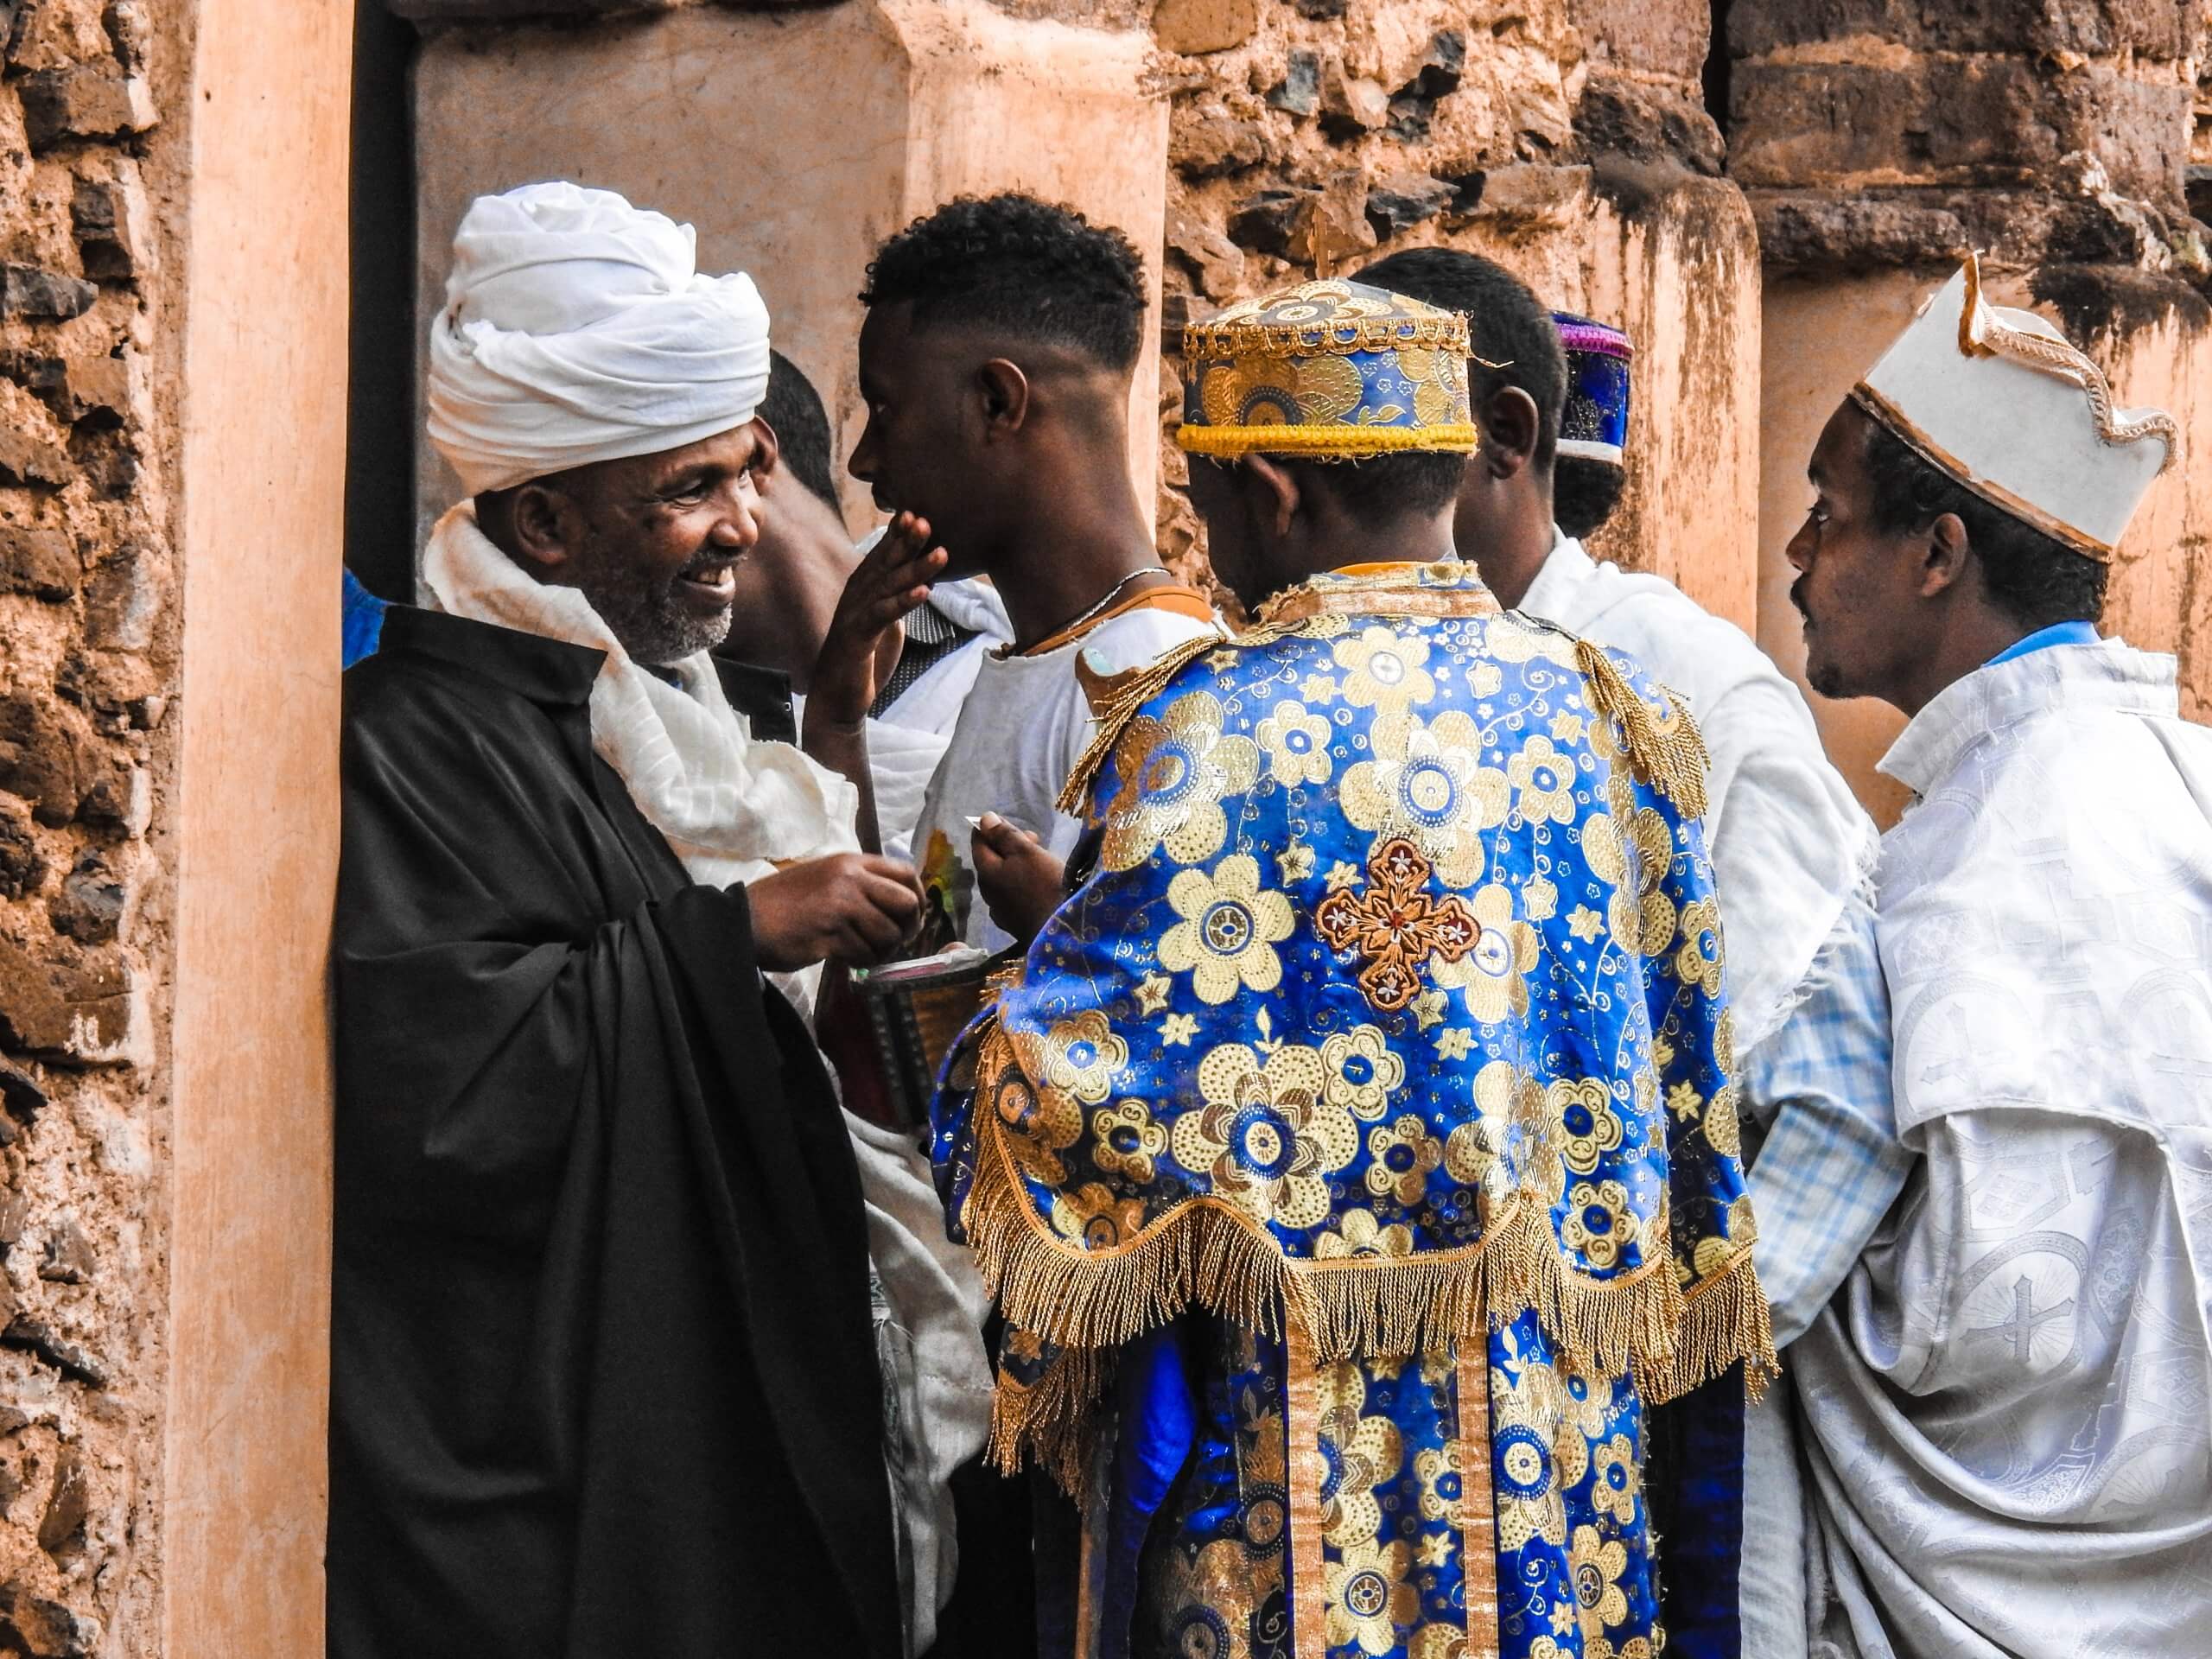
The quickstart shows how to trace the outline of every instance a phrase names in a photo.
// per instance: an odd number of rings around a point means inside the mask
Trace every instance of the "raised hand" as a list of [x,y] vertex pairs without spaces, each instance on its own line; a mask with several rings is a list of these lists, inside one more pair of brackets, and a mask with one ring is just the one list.
[[1065,868],[1063,861],[1050,852],[1034,835],[995,813],[986,813],[977,821],[973,838],[972,857],[979,891],[995,925],[1026,948],[1065,897]]
[[836,607],[810,682],[810,707],[818,702],[828,718],[842,726],[856,725],[863,720],[897,663],[903,641],[902,618],[923,603],[948,556],[944,548],[930,546],[928,522],[904,511],[894,517],[882,537],[853,571]]
[[791,971],[826,960],[865,967],[887,959],[918,930],[922,896],[914,870],[900,861],[867,854],[840,854],[799,862],[747,885],[757,962],[765,970]]

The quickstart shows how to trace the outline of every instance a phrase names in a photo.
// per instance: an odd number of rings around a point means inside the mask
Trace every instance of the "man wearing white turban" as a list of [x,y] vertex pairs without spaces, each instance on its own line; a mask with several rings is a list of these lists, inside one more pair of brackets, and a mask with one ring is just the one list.
[[888,1659],[925,1648],[952,1573],[944,1478],[980,1446],[987,1393],[971,1273],[905,1220],[932,1207],[909,1149],[849,1122],[789,988],[823,961],[877,961],[910,937],[919,907],[912,869],[875,855],[862,721],[910,610],[944,559],[894,534],[863,563],[837,608],[810,682],[805,748],[755,740],[707,654],[728,630],[735,568],[760,535],[753,472],[773,461],[775,435],[755,416],[769,366],[768,315],[749,277],[697,273],[692,231],[607,192],[545,183],[477,200],[461,226],[447,300],[432,329],[429,433],[469,495],[439,522],[423,561],[426,607],[391,611],[378,653],[348,673],[343,743],[344,838],[334,953],[338,1076],[328,1619],[333,1659],[399,1654],[722,1656],[757,1639]]

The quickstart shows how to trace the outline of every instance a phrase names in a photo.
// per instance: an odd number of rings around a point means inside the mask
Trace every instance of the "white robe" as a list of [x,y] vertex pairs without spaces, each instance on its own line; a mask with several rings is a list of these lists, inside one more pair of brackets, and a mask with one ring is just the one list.
[[2051,647],[1967,675],[1917,715],[1882,764],[1919,797],[1885,842],[1878,894],[1880,954],[1893,999],[1896,1122],[1922,1165],[1836,1300],[1788,1353],[1803,1414],[1817,1575],[1814,1653],[1902,1659],[2203,1659],[2212,1646],[2212,733],[2178,718],[2172,659],[2107,643]]

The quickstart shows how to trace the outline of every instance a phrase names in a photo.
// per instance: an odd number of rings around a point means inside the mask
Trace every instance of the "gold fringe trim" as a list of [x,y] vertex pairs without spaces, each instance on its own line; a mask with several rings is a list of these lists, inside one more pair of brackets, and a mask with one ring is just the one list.
[[1756,1405],[1781,1368],[1771,1337],[1770,1308],[1759,1281],[1751,1250],[1746,1248],[1719,1275],[1701,1282],[1687,1296],[1670,1357],[1637,1359],[1635,1374],[1640,1392],[1648,1403],[1664,1403],[1718,1376],[1738,1359],[1745,1361],[1745,1390],[1747,1402]]
[[[982,1120],[976,1172],[961,1216],[983,1283],[1012,1322],[1067,1349],[1114,1349],[1198,1304],[1248,1330],[1279,1334],[1279,1306],[1325,1359],[1419,1351],[1446,1339],[1475,1336],[1528,1310],[1577,1364],[1611,1376],[1633,1367],[1673,1395],[1744,1357],[1764,1374],[1775,1364],[1765,1304],[1746,1254],[1687,1302],[1675,1279],[1671,1253],[1612,1281],[1595,1280],[1567,1266],[1543,1207],[1516,1198],[1493,1217],[1480,1244],[1420,1257],[1325,1262],[1288,1260],[1261,1224],[1217,1198],[1196,1198],[1126,1243],[1088,1251],[1049,1233],[1030,1203],[995,1118]],[[1652,1236],[1668,1236],[1663,1211],[1652,1224]]]
[[1695,721],[1674,692],[1661,687],[1668,708],[1657,712],[1637,694],[1605,650],[1592,640],[1578,638],[1574,650],[1593,710],[1620,722],[1627,733],[1626,747],[1632,768],[1649,785],[1669,797],[1687,817],[1701,817],[1707,809],[1706,776],[1710,757]]
[[1033,1460],[1070,1497],[1081,1497],[1095,1442],[1095,1407],[1103,1394],[1103,1356],[1094,1351],[1070,1347],[1058,1351],[1034,1385],[1021,1389],[1001,1376],[995,1391],[986,1456],[992,1466],[1008,1477],[1020,1474],[1027,1460]]
[[1105,677],[1091,677],[1078,662],[1078,674],[1091,705],[1096,732],[1077,760],[1055,804],[1061,813],[1079,817],[1086,813],[1091,785],[1129,721],[1195,659],[1230,645],[1240,647],[1271,643],[1283,631],[1262,629],[1231,641],[1217,635],[1202,636],[1174,646],[1151,664]]
[[1300,323],[1268,323],[1217,320],[1185,324],[1182,340],[1185,357],[1229,357],[1330,354],[1345,355],[1411,348],[1441,350],[1463,358],[1471,354],[1470,328],[1465,315],[1455,312],[1438,312],[1433,315],[1330,320]]
[[1356,461],[1385,454],[1418,451],[1466,454],[1475,453],[1480,442],[1478,428],[1465,422],[1417,428],[1355,425],[1347,423],[1320,425],[1288,424],[1205,426],[1185,423],[1178,429],[1178,442],[1186,452],[1218,459],[1234,459],[1254,454],[1287,455],[1305,460]]

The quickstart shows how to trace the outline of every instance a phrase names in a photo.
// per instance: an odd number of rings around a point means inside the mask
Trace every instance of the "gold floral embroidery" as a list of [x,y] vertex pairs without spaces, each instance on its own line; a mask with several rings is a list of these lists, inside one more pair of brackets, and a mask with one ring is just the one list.
[[1121,1174],[1141,1185],[1153,1181],[1156,1160],[1166,1154],[1168,1142],[1167,1130],[1154,1122],[1147,1103],[1125,1098],[1092,1115],[1093,1161],[1104,1172]]
[[1353,1208],[1339,1214],[1338,1230],[1324,1232],[1316,1242],[1315,1256],[1321,1261],[1363,1257],[1408,1257],[1413,1253],[1413,1237],[1409,1227],[1399,1223],[1383,1228],[1371,1211],[1363,1208]]
[[1510,1111],[1508,1150],[1518,1187],[1548,1208],[1555,1202],[1565,1183],[1564,1166],[1544,1088],[1533,1078],[1522,1078],[1516,1083]]
[[1579,1174],[1592,1174],[1604,1155],[1621,1146],[1624,1128],[1605,1084],[1596,1078],[1554,1080],[1547,1088],[1547,1103],[1559,1128],[1562,1159],[1569,1169]]
[[1203,1109],[1182,1113],[1174,1124],[1172,1139],[1176,1160],[1195,1173],[1210,1174],[1216,1193],[1244,1207],[1257,1218],[1303,1229],[1326,1219],[1331,1207],[1325,1176],[1351,1160],[1358,1147],[1357,1130],[1350,1113],[1324,1098],[1325,1071],[1317,1051],[1295,1045],[1278,1048],[1262,1063],[1243,1045],[1226,1045],[1210,1052],[1198,1070]]
[[1584,1438],[1595,1440],[1604,1435],[1610,1414],[1612,1393],[1609,1382],[1570,1367],[1560,1375],[1558,1399],[1566,1421]]
[[1592,1489],[1592,1501],[1600,1514],[1610,1516],[1624,1528],[1630,1524],[1634,1517],[1637,1500],[1642,1490],[1642,1476],[1630,1440],[1625,1435],[1617,1435],[1594,1448],[1596,1478]]
[[1427,856],[1446,887],[1465,887],[1480,877],[1484,865],[1483,831],[1503,822],[1510,794],[1505,772],[1479,765],[1481,735],[1470,715],[1450,709],[1428,723],[1412,713],[1384,715],[1375,721],[1369,733],[1371,758],[1347,768],[1338,801],[1347,822],[1378,836],[1408,839]]
[[1424,1518],[1431,1521],[1456,1520],[1462,1487],[1462,1459],[1465,1449],[1462,1441],[1452,1438],[1438,1447],[1425,1449],[1416,1454],[1414,1470],[1421,1486],[1420,1510]]
[[1439,965],[1433,973],[1438,985],[1462,990],[1470,1014],[1480,1023],[1492,1024],[1528,1011],[1527,973],[1535,965],[1540,943],[1535,928],[1514,917],[1512,894],[1503,885],[1493,883],[1480,889],[1469,904],[1480,930],[1473,948],[1463,958]]
[[1570,1249],[1579,1251],[1593,1268],[1602,1270],[1613,1267],[1638,1236],[1639,1222],[1630,1208],[1625,1187],[1620,1181],[1608,1180],[1593,1186],[1588,1182],[1577,1183],[1569,1193],[1567,1214],[1560,1229],[1560,1242]]
[[1516,804],[1524,818],[1532,823],[1548,822],[1564,825],[1573,823],[1577,811],[1574,792],[1577,780],[1573,757],[1559,753],[1549,738],[1540,734],[1529,738],[1522,748],[1508,760],[1507,779],[1517,795]]
[[1605,1626],[1621,1623],[1628,1615],[1627,1599],[1619,1580],[1627,1566],[1626,1546],[1619,1540],[1603,1541],[1594,1525],[1576,1526],[1569,1547],[1569,1571],[1577,1601],[1580,1625],[1586,1642],[1601,1637]]
[[1087,1249],[1107,1249],[1134,1238],[1144,1224],[1144,1206],[1141,1199],[1118,1198],[1106,1184],[1087,1183],[1071,1194],[1062,1192],[1053,1198],[1052,1213],[1053,1227],[1064,1236],[1080,1241]]
[[1065,1170],[1056,1154],[1080,1138],[1083,1119],[1081,1106],[1061,1089],[1033,1087],[1019,1065],[1008,1065],[992,1083],[989,1091],[990,1105],[1011,1135],[1008,1147],[1023,1167],[1047,1184],[1056,1185],[1065,1178]]
[[1222,860],[1211,874],[1197,868],[1179,871],[1167,887],[1168,903],[1183,919],[1167,929],[1158,944],[1158,960],[1171,972],[1191,972],[1194,993],[1205,1002],[1217,1005],[1229,1001],[1242,986],[1262,993],[1281,983],[1281,963],[1274,945],[1294,932],[1295,920],[1292,905],[1282,893],[1261,887],[1259,866],[1253,857],[1240,853]]
[[1555,1545],[1565,1542],[1567,1521],[1562,1483],[1556,1462],[1558,1418],[1551,1369],[1539,1361],[1523,1358],[1516,1376],[1495,1365],[1491,1370],[1493,1488],[1499,1547],[1508,1552],[1519,1550],[1538,1537]]
[[1691,902],[1681,913],[1681,944],[1675,955],[1675,966],[1677,977],[1685,983],[1698,987],[1708,998],[1719,995],[1724,971],[1719,912],[1717,902],[1709,896]]
[[1425,1190],[1427,1175],[1442,1162],[1443,1150],[1420,1116],[1407,1113],[1387,1128],[1378,1125],[1369,1131],[1367,1143],[1371,1160],[1364,1179],[1368,1190],[1378,1197],[1395,1197],[1402,1205],[1417,1205]]
[[1363,1024],[1349,1031],[1333,1034],[1325,1040],[1319,1052],[1327,1077],[1324,1086],[1326,1098],[1366,1121],[1379,1118],[1386,1109],[1389,1096],[1404,1082],[1404,1061],[1389,1047],[1385,1034],[1376,1026]]
[[1338,639],[1331,647],[1336,663],[1347,671],[1343,688],[1344,700],[1356,706],[1373,708],[1380,713],[1404,710],[1414,704],[1428,702],[1434,696],[1434,682],[1424,666],[1429,655],[1429,643],[1417,635],[1400,635],[1386,626],[1370,626],[1355,637]]
[[1287,786],[1325,784],[1332,775],[1332,765],[1329,749],[1331,729],[1327,717],[1312,713],[1300,702],[1283,699],[1255,729],[1255,740],[1267,754],[1269,772],[1275,781]]
[[1128,1064],[1127,1042],[1114,1033],[1104,1013],[1091,1008],[1052,1026],[1042,1045],[1041,1076],[1047,1089],[1065,1091],[1086,1104],[1096,1105],[1109,1097],[1113,1073]]
[[1544,876],[1534,876],[1525,882],[1521,890],[1522,906],[1529,921],[1538,923],[1548,920],[1556,914],[1559,893],[1555,884]]
[[1262,1603],[1282,1588],[1282,1555],[1278,1550],[1257,1554],[1247,1550],[1235,1539],[1219,1539],[1205,1546],[1190,1565],[1170,1567],[1173,1582],[1164,1586],[1174,1609],[1167,1619],[1166,1649],[1182,1659],[1250,1659],[1252,1620]]
[[1706,1108],[1703,1123],[1704,1132],[1707,1141],[1713,1150],[1731,1159],[1739,1159],[1741,1152],[1737,1085],[1732,1083],[1718,1092]]
[[1356,950],[1369,960],[1357,976],[1362,989],[1374,1007],[1389,1013],[1403,1008],[1417,995],[1422,968],[1432,960],[1456,961],[1474,948],[1479,932],[1474,914],[1456,893],[1433,898],[1425,891],[1432,868],[1408,841],[1393,840],[1378,846],[1369,864],[1370,888],[1357,896],[1345,890],[1328,894],[1315,912],[1316,931],[1337,950]]
[[1160,848],[1180,863],[1197,863],[1217,852],[1227,837],[1227,821],[1220,804],[1224,795],[1251,788],[1258,777],[1259,751],[1248,737],[1223,734],[1224,709],[1210,692],[1192,691],[1176,700],[1159,720],[1141,714],[1130,721],[1114,749],[1120,785],[1105,810],[1100,858],[1105,870],[1133,869]]
[[1471,1094],[1476,1114],[1453,1127],[1446,1142],[1444,1166],[1454,1180],[1487,1193],[1494,1201],[1505,1196],[1506,1185],[1503,1159],[1510,1132],[1509,1117],[1516,1081],[1513,1066],[1506,1061],[1491,1061],[1478,1072]]
[[1378,1415],[1357,1417],[1347,1432],[1332,1438],[1327,1432],[1332,1426],[1342,1428],[1342,1414],[1334,1414],[1325,1422],[1324,1446],[1325,1469],[1319,1515],[1326,1539],[1341,1548],[1375,1540],[1382,1523],[1383,1509],[1375,1490],[1396,1476],[1403,1456],[1399,1429],[1389,1418]]
[[[1432,1623],[1421,1626],[1415,1633],[1408,1649],[1412,1659],[1470,1659],[1465,1624]],[[1450,1541],[1448,1534],[1439,1541],[1448,1545]]]
[[1396,1628],[1413,1625],[1420,1616],[1420,1592],[1406,1578],[1411,1564],[1410,1547],[1398,1541],[1384,1544],[1370,1541],[1344,1547],[1340,1560],[1326,1563],[1324,1573],[1327,1614],[1327,1641],[1333,1649],[1356,1641],[1363,1652],[1378,1659],[1397,1646]]

